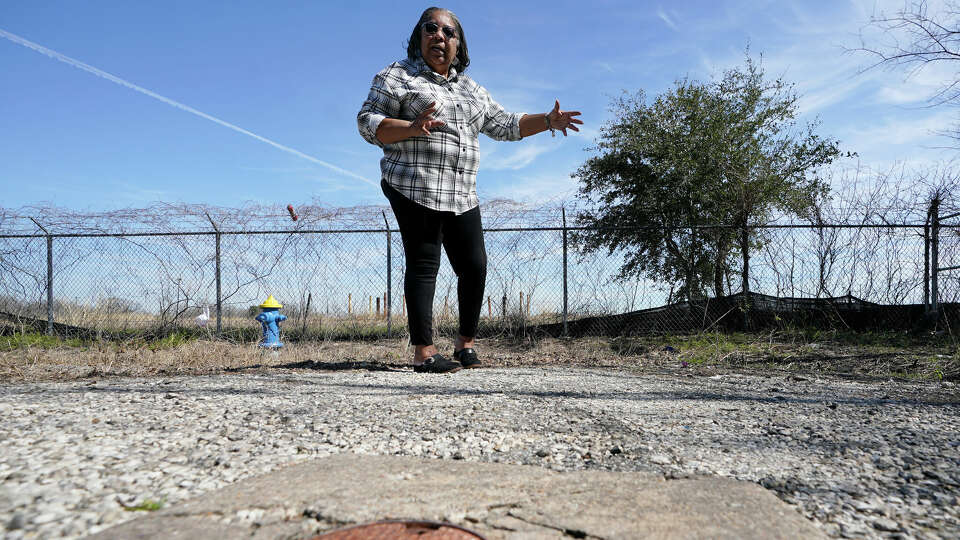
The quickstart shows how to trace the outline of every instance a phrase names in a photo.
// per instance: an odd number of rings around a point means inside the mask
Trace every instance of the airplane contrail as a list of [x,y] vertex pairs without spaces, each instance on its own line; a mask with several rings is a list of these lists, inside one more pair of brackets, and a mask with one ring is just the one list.
[[74,59],[8,32],[0,29],[0,36],[18,44],[31,49],[52,58],[148,96],[179,109],[185,111],[261,141],[281,150],[312,162],[349,177],[361,180],[375,187],[379,187],[379,184],[357,174],[251,132],[240,127],[163,96],[94,67]]

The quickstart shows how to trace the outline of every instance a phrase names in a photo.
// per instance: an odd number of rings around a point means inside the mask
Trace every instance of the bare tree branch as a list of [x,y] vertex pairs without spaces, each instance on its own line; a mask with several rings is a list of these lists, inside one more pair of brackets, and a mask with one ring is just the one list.
[[[865,29],[882,32],[880,36],[865,37],[863,29],[860,33],[860,46],[851,50],[873,56],[876,61],[862,69],[861,73],[880,67],[894,68],[899,67],[908,67],[908,76],[912,76],[930,64],[949,64],[960,61],[960,4],[955,0],[946,0],[942,9],[932,13],[926,0],[910,0],[905,3],[903,8],[889,15],[882,13],[871,18]],[[941,88],[928,98],[928,102],[935,107],[946,105],[960,105],[960,62],[950,79],[943,82]],[[939,133],[956,141],[960,141],[960,126]],[[883,44],[883,37],[892,40]]]

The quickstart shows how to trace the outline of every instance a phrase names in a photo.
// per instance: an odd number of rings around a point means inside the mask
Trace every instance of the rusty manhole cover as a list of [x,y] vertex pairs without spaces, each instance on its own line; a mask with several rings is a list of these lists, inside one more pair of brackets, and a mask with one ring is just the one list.
[[344,528],[319,535],[309,540],[391,540],[396,539],[447,540],[484,540],[483,536],[458,526],[446,523],[422,521],[383,521]]

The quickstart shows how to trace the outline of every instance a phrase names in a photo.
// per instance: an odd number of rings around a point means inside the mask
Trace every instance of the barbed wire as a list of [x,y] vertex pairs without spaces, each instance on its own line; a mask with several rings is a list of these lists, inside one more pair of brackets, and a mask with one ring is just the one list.
[[[297,220],[293,222],[284,205],[251,205],[235,208],[195,204],[173,204],[159,203],[143,208],[129,208],[106,211],[82,211],[52,206],[31,206],[14,209],[0,208],[0,235],[53,234],[57,235],[88,234],[182,233],[205,231],[235,232],[277,230],[349,230],[384,229],[384,216],[392,229],[396,225],[391,209],[385,205],[370,205],[347,207],[332,207],[315,204],[296,205]],[[817,219],[799,219],[793,216],[778,215],[762,223],[750,223],[754,227],[829,225],[834,226],[912,226],[925,224],[927,207],[919,205],[871,207],[842,206],[832,207]],[[566,211],[568,228],[584,224],[575,222],[581,201],[537,206],[502,199],[483,203],[480,208],[486,228],[549,228],[562,226],[562,214]],[[707,226],[723,227],[731,224],[718,223]],[[952,212],[952,206],[941,206],[947,212]],[[658,227],[658,223],[650,223],[649,227]]]

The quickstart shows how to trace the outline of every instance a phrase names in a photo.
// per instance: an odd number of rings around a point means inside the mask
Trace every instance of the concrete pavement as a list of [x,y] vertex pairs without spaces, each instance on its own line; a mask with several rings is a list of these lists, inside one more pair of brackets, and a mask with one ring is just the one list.
[[827,538],[821,531],[770,492],[756,484],[716,477],[667,480],[660,474],[636,472],[582,471],[556,472],[542,467],[393,456],[341,454],[298,464],[209,493],[170,508],[159,510],[93,535],[95,539],[184,538],[234,538],[281,539],[309,538],[318,533],[359,523],[390,519],[443,521],[465,527],[489,539],[614,538],[808,539]]

